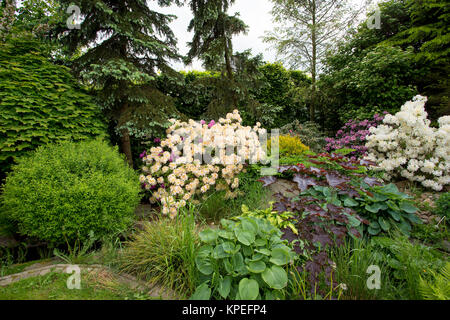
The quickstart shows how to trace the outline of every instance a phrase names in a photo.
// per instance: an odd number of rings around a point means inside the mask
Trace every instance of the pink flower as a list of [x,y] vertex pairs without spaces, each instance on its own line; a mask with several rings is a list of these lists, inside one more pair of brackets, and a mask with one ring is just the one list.
[[216,124],[214,120],[210,120],[212,121],[208,124],[208,128],[211,128]]

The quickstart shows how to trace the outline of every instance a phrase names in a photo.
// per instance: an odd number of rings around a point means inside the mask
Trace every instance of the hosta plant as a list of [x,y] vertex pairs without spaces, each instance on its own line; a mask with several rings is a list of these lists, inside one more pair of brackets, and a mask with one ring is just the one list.
[[286,242],[281,239],[282,232],[270,224],[269,220],[250,217],[240,217],[237,221],[221,220],[222,229],[206,229],[199,234],[203,246],[197,251],[195,262],[200,275],[199,285],[191,299],[200,300],[216,299],[245,300],[265,299],[269,300],[278,299],[283,299],[288,282],[288,274],[286,270],[290,264],[294,262],[296,256]]

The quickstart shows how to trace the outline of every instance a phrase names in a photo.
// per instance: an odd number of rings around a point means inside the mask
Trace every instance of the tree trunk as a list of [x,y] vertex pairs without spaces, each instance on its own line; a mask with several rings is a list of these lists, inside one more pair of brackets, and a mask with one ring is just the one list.
[[[126,156],[127,161],[129,165],[129,166],[133,168],[133,159],[132,155],[130,138],[129,131],[126,127],[120,130],[121,137],[120,135],[121,149],[121,150]],[[120,127],[126,124],[127,114],[129,111],[129,107],[127,103],[126,102],[120,110],[120,114],[118,116],[119,119],[118,124],[119,128]]]
[[313,0],[312,5],[312,32],[311,36],[312,46],[312,64],[311,68],[312,78],[312,92],[310,110],[310,121],[314,122],[315,120],[315,116],[316,94],[316,77],[317,55],[317,51],[316,28],[316,11],[315,0]]
[[[228,45],[227,40],[225,35],[224,34],[225,54],[225,63],[227,72],[227,76],[230,82],[230,87],[234,87],[234,78],[231,63],[230,49],[233,50]],[[238,106],[237,98],[235,92],[233,91],[232,99],[233,109],[236,109]],[[231,54],[232,56],[232,51]]]

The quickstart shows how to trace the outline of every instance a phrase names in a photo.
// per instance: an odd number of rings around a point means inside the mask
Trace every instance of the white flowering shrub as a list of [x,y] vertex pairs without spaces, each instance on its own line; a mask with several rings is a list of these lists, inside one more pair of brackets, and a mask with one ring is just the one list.
[[266,159],[265,144],[260,142],[260,135],[266,140],[266,130],[260,127],[260,122],[253,127],[243,127],[240,113],[236,110],[217,122],[211,121],[208,125],[204,122],[171,120],[172,125],[167,131],[167,138],[161,142],[159,147],[151,148],[150,153],[145,155],[143,159],[145,165],[140,180],[145,189],[153,191],[150,200],[153,204],[158,201],[162,204],[162,214],[169,214],[172,218],[176,216],[178,209],[186,206],[189,201],[198,202],[197,198],[212,190],[219,191],[226,190],[225,198],[236,198],[239,183],[238,174],[243,170],[246,163],[256,163]]
[[421,96],[415,96],[412,101],[407,102],[402,106],[401,111],[394,115],[386,115],[382,124],[376,127],[370,128],[370,134],[367,138],[366,146],[369,150],[366,159],[371,160],[377,163],[376,170],[384,170],[386,181],[396,177],[404,177],[411,181],[420,182],[423,186],[440,192],[446,184],[450,183],[449,171],[450,167],[450,116],[446,116],[439,119],[439,129],[430,127],[430,122],[427,118],[427,114],[424,107],[428,98]]

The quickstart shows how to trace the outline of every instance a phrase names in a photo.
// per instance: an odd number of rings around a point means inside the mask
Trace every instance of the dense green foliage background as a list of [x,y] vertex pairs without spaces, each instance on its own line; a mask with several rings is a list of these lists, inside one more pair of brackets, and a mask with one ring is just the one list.
[[66,140],[81,140],[91,137],[106,135],[106,124],[99,108],[85,90],[81,88],[71,74],[68,68],[51,63],[46,57],[47,53],[39,41],[32,38],[24,37],[22,38],[12,38],[0,44],[0,172],[5,172],[13,162],[31,150],[48,143]]

